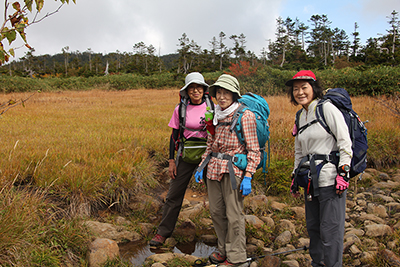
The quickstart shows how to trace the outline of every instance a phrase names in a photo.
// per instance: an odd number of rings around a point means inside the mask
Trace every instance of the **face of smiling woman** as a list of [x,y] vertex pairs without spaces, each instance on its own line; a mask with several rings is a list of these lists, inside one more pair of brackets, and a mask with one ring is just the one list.
[[202,98],[204,93],[204,89],[202,85],[194,83],[191,83],[187,88],[187,92],[190,98],[192,104],[199,104],[202,102]]
[[231,91],[221,88],[217,88],[216,91],[216,97],[218,105],[220,106],[222,110],[223,110],[229,107],[233,102],[233,94]]
[[293,81],[293,96],[296,102],[300,105],[301,105],[307,110],[310,103],[313,101],[314,97],[314,92],[312,86],[306,81],[303,80]]

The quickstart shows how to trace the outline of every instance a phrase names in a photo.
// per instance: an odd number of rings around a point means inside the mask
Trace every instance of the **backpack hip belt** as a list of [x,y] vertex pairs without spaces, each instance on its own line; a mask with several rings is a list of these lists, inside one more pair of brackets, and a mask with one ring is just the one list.
[[[330,163],[335,164],[333,165],[337,166],[339,162],[339,155],[340,155],[338,151],[333,151],[329,154],[310,154],[303,157],[295,171],[294,180],[294,181],[297,185],[297,181],[296,179],[301,166],[307,161],[308,161],[310,162],[310,166],[309,177],[312,183],[313,189],[313,196],[315,197],[319,196],[319,175],[320,171],[325,164]],[[317,165],[316,165],[315,161],[317,160],[322,160],[322,162]],[[307,192],[308,195],[311,192]],[[317,166],[318,168],[320,170],[317,170]]]
[[216,152],[210,152],[212,153],[208,154],[206,158],[196,171],[200,171],[199,172],[204,169],[204,168],[209,162],[211,158],[212,157],[213,157],[224,160],[228,160],[228,169],[232,187],[233,191],[237,189],[237,185],[233,165],[234,162],[238,161],[238,158],[235,156],[231,156],[227,154]]

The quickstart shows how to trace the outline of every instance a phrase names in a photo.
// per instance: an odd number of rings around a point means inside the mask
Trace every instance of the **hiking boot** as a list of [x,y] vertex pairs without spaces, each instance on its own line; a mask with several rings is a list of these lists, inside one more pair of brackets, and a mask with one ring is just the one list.
[[218,266],[226,266],[241,267],[246,267],[250,266],[250,262],[235,263],[231,263],[226,260],[224,262],[219,264]]
[[150,246],[159,246],[163,245],[164,241],[165,243],[166,237],[164,237],[158,234],[157,233],[149,243]]
[[221,255],[219,252],[214,252],[209,256],[209,260],[212,261],[210,262],[216,264],[224,262],[226,260],[226,256]]

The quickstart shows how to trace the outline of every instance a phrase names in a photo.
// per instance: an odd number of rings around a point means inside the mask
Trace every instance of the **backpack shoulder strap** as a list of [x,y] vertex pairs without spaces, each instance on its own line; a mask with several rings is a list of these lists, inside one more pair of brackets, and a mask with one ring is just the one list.
[[244,137],[242,129],[241,121],[243,114],[248,108],[246,105],[242,104],[240,104],[233,116],[233,118],[231,123],[230,132],[235,131],[239,140],[241,144],[244,144]]
[[329,134],[333,136],[336,141],[336,138],[330,129],[326,122],[325,116],[323,110],[323,104],[327,102],[328,100],[330,103],[330,100],[326,99],[321,99],[317,105],[316,108],[316,116],[317,120],[321,125]]
[[213,113],[215,110],[215,106],[213,101],[212,100],[211,96],[208,93],[204,95],[205,100],[207,107],[211,107],[210,108]]
[[[295,120],[296,129],[299,129],[299,123],[300,117],[302,110],[301,108],[300,111],[299,109],[296,113]],[[296,136],[299,132],[297,130]]]
[[179,139],[183,138],[183,132],[185,128],[186,122],[186,113],[188,102],[188,98],[182,98],[179,104],[179,129],[180,133],[179,135]]
[[301,114],[303,109],[300,109],[296,114],[295,123],[297,131],[297,133],[293,136],[295,136],[301,133],[310,126],[318,122],[318,120],[316,119],[306,124],[301,127],[299,127],[299,123],[300,117]]

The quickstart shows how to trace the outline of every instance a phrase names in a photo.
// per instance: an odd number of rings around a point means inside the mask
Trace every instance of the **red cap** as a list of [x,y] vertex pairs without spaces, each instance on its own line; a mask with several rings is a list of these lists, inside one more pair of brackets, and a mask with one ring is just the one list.
[[293,76],[293,78],[285,83],[286,86],[292,86],[294,81],[297,80],[311,80],[316,81],[316,77],[314,73],[312,71],[308,70],[301,70]]

